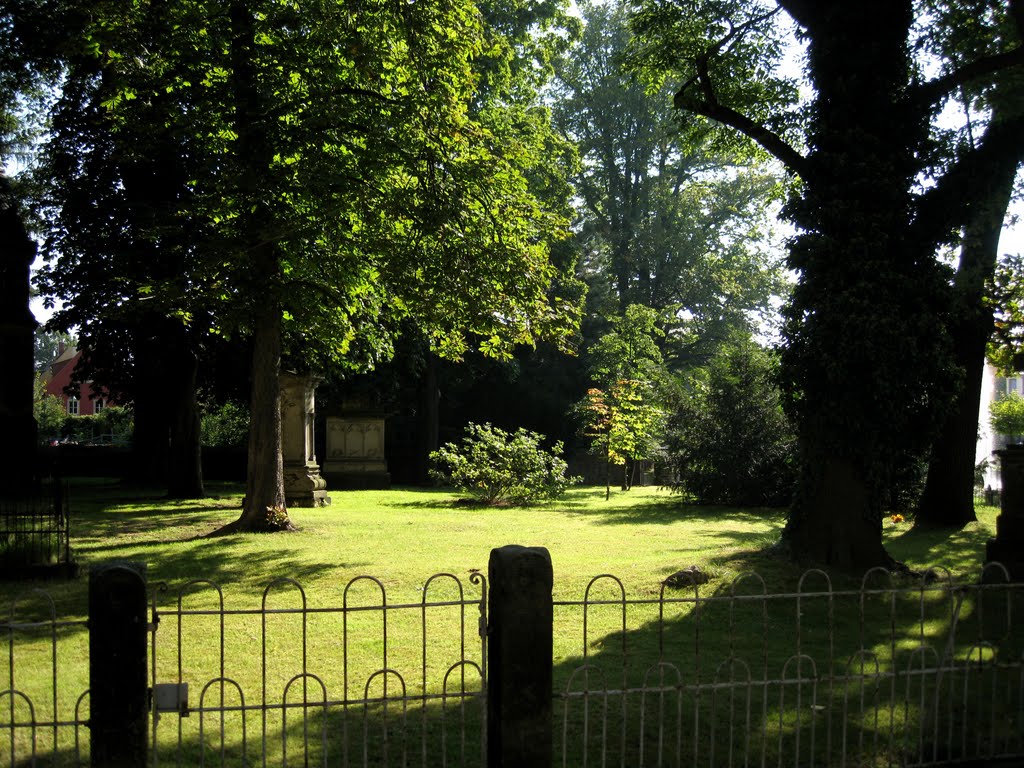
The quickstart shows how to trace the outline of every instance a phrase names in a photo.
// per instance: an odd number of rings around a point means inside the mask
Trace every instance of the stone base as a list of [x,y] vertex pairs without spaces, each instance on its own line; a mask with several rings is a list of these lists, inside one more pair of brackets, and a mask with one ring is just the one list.
[[330,499],[327,495],[327,483],[321,474],[318,466],[314,463],[310,463],[300,466],[290,466],[286,463],[284,470],[284,487],[287,506],[293,507],[321,507],[330,505]]
[[389,472],[384,471],[376,472],[337,472],[325,473],[331,488],[339,490],[387,490],[391,488],[391,477]]
[[320,490],[309,494],[294,496],[286,494],[286,502],[288,507],[303,508],[314,508],[330,506],[331,500],[326,491]]

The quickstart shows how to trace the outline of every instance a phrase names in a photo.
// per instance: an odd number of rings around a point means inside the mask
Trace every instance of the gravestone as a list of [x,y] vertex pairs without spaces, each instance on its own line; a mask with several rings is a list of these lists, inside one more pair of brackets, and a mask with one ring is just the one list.
[[317,507],[330,505],[330,499],[327,495],[327,484],[316,461],[314,442],[315,389],[320,380],[315,377],[284,373],[280,376],[282,412],[282,451],[284,466],[284,485],[287,504],[294,507]]
[[1002,484],[1000,513],[996,521],[996,537],[989,540],[986,550],[986,562],[998,562],[1007,568],[1011,581],[1024,581],[1024,445],[1013,445],[995,452],[1000,461],[1000,472]]
[[385,420],[383,415],[371,412],[354,412],[341,416],[329,416],[326,420],[326,455],[323,470],[332,487],[348,489],[387,489],[392,485],[387,465],[385,451]]

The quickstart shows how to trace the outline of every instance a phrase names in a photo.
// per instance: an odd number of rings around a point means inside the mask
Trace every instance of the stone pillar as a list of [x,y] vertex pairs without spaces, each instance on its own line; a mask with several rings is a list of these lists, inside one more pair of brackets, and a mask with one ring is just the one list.
[[1024,581],[1024,445],[1013,445],[996,452],[1000,462],[1000,472],[1002,484],[1001,499],[1001,510],[996,522],[996,537],[989,540],[986,550],[986,562],[999,562],[1008,569],[1012,581]]
[[284,484],[287,505],[295,507],[317,507],[330,505],[330,500],[326,493],[327,484],[316,461],[314,445],[314,431],[315,389],[320,380],[315,377],[282,372],[280,377],[282,418],[282,450],[284,466]]
[[491,551],[489,564],[488,691],[487,768],[550,768],[552,761],[553,734],[552,715],[553,643],[552,565],[549,552],[541,547],[506,546]]
[[334,488],[359,489],[386,489],[390,487],[390,475],[388,471],[385,452],[385,421],[383,415],[367,413],[326,418],[326,459],[324,465],[324,472]]

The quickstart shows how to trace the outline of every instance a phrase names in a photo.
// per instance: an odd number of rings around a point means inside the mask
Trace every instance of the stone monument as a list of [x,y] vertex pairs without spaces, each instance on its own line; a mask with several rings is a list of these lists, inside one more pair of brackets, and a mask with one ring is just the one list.
[[315,389],[319,382],[319,378],[283,372],[280,377],[282,420],[282,450],[284,466],[284,483],[287,505],[297,507],[317,507],[330,505],[330,500],[326,493],[327,484],[316,461],[314,445],[314,431]]
[[347,413],[342,416],[329,416],[326,420],[326,455],[323,471],[333,487],[351,489],[388,489],[391,483],[385,455],[385,420],[383,415],[369,411]]
[[1011,581],[1024,581],[1024,445],[1012,445],[995,452],[1000,461],[1000,473],[1002,482],[1001,501],[1001,510],[996,522],[996,537],[989,540],[986,549],[986,562],[998,562],[1005,566],[1010,576]]

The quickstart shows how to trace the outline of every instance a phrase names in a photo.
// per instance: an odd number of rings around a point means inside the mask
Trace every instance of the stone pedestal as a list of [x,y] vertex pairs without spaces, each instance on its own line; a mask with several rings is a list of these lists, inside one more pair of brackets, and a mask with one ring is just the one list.
[[284,466],[284,485],[287,504],[293,507],[317,507],[330,505],[330,500],[326,493],[327,484],[316,461],[314,449],[314,393],[319,380],[314,377],[285,373],[280,376],[282,412],[282,450]]
[[348,489],[388,489],[391,483],[385,456],[385,428],[384,417],[379,415],[349,415],[326,418],[326,457],[323,470],[332,487]]
[[1024,445],[1015,445],[996,452],[999,457],[1002,484],[1001,499],[1001,511],[996,521],[996,537],[989,540],[986,550],[986,562],[999,562],[1008,569],[1012,581],[1024,581]]

